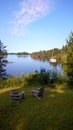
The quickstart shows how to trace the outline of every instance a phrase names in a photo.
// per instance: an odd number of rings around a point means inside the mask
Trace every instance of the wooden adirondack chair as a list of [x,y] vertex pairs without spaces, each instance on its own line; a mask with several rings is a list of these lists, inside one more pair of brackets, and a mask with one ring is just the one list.
[[24,97],[24,91],[19,92],[16,90],[11,90],[10,93],[10,95],[13,101],[19,101],[20,102]]
[[31,90],[32,95],[38,98],[39,99],[41,99],[44,95],[44,87],[42,87],[37,90]]

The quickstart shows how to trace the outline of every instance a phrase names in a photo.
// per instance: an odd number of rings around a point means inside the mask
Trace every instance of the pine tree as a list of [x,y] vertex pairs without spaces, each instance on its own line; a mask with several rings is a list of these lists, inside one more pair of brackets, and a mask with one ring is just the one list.
[[7,60],[6,59],[7,52],[5,48],[6,48],[6,45],[5,47],[1,41],[0,39],[0,79],[6,79],[7,78],[6,69],[5,70]]

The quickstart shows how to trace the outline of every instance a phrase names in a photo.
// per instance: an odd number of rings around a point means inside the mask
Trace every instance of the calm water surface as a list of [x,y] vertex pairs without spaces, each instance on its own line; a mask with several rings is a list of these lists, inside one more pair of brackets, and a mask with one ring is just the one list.
[[22,74],[30,74],[28,73],[33,72],[37,71],[35,70],[40,71],[40,69],[45,68],[43,69],[50,70],[55,70],[59,72],[62,72],[62,69],[61,64],[57,65],[53,66],[55,65],[50,64],[50,62],[46,60],[44,61],[42,61],[31,58],[31,56],[23,56],[19,57],[16,55],[9,55],[8,54],[7,59],[9,62],[6,67],[7,72],[9,75],[16,76],[20,76]]

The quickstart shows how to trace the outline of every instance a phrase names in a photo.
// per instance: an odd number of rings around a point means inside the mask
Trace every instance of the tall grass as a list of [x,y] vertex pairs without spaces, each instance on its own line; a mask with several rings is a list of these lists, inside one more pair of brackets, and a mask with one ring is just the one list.
[[40,72],[37,72],[37,71],[33,73],[31,73],[25,76],[23,73],[20,77],[15,76],[11,76],[6,80],[0,80],[0,88],[1,88],[5,87],[3,88],[14,86],[12,87],[17,86],[26,86],[24,85],[29,86],[30,84],[30,86],[34,85],[32,86],[43,85],[48,85],[49,84],[50,85],[58,82],[56,81],[59,81],[61,83],[60,81],[62,81],[61,78],[62,77],[59,77],[58,73],[54,71],[46,71],[45,69],[41,69]]

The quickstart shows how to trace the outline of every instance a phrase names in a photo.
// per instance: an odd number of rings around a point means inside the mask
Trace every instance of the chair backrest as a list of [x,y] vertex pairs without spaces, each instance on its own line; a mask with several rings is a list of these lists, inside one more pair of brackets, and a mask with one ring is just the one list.
[[18,94],[18,91],[16,90],[11,90],[10,92],[11,96],[13,94]]
[[41,87],[39,90],[38,96],[41,97],[43,96],[44,92],[44,87]]

